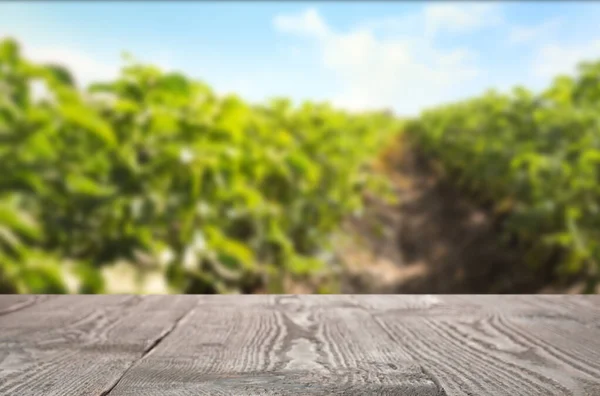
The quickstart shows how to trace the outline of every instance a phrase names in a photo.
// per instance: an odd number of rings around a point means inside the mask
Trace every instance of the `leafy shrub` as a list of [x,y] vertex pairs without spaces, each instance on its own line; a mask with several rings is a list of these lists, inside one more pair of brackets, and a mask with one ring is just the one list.
[[36,65],[22,58],[14,40],[0,42],[0,271],[3,290],[22,292],[249,292],[266,287],[271,291],[281,291],[285,276],[304,277],[327,272],[328,241],[344,217],[360,209],[362,191],[367,189],[386,194],[386,183],[369,171],[368,162],[391,134],[397,132],[398,122],[384,113],[348,114],[324,104],[305,103],[297,108],[283,98],[263,106],[251,105],[234,96],[218,97],[208,86],[177,73],[163,73],[159,69],[129,61],[116,81],[97,83],[82,91],[77,88],[69,71],[56,65]]
[[427,111],[407,124],[407,129],[425,151],[441,161],[451,176],[466,189],[475,193],[484,200],[495,202],[497,209],[508,212],[507,230],[527,247],[531,263],[539,263],[556,251],[562,252],[560,270],[566,273],[586,273],[592,278],[598,276],[600,259],[600,63],[588,63],[580,65],[578,76],[574,77],[559,76],[550,88],[538,95],[519,87],[505,95],[492,91],[481,97]]

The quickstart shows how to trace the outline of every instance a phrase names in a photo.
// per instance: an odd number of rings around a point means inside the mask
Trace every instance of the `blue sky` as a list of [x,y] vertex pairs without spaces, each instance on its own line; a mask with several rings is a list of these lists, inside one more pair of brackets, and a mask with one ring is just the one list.
[[0,2],[0,36],[13,36],[21,42],[26,55],[34,60],[61,62],[69,66],[82,84],[115,76],[121,64],[121,53],[126,50],[139,59],[172,70],[178,70],[208,83],[219,93],[234,92],[249,100],[260,101],[276,96],[289,96],[296,100],[328,100],[349,109],[390,108],[401,114],[414,114],[425,108],[478,94],[489,88],[505,90],[519,83],[536,90],[546,86],[556,74],[572,72],[579,61],[600,58],[600,3],[592,2],[493,2],[369,2],[270,2],[33,2]]

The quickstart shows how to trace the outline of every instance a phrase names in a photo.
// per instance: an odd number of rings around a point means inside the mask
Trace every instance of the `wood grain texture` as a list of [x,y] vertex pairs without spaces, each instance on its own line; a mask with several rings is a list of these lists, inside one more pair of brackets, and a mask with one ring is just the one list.
[[600,395],[600,334],[596,307],[600,304],[600,296],[428,296],[407,298],[375,296],[361,296],[354,299],[373,310],[376,320],[396,342],[403,344],[409,354],[420,361],[426,369],[436,377],[448,395]]
[[439,396],[444,394],[432,378],[422,370],[420,365],[400,349],[392,347],[387,336],[362,308],[355,307],[345,298],[316,298],[292,296],[262,296],[246,300],[243,309],[223,304],[219,297],[204,297],[201,303],[172,334],[132,368],[112,391],[110,396],[141,395],[155,396],[196,395],[393,395]]
[[32,305],[49,299],[55,297],[50,295],[0,295],[0,315],[9,313],[28,307]]
[[92,396],[105,394],[133,363],[170,331],[178,320],[191,310],[196,301],[191,297],[77,296],[61,296],[0,317],[0,395],[36,395],[79,395]]
[[201,395],[394,395],[417,396],[493,395],[600,396],[600,296],[497,296],[387,295],[289,296],[263,295],[259,296],[65,296],[33,304],[0,317],[0,395],[172,396]]

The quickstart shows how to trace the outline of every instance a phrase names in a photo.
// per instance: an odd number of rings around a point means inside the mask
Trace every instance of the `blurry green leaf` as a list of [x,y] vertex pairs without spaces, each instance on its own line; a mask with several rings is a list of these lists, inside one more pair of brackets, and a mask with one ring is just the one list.
[[182,75],[177,73],[165,74],[160,80],[156,88],[166,90],[174,94],[180,94],[182,95],[188,93],[190,88],[190,85],[187,79]]
[[17,43],[14,39],[4,39],[0,41],[0,60],[4,60],[8,63],[13,63],[17,61],[19,57],[20,53],[19,47]]
[[68,186],[71,191],[79,194],[83,194],[93,196],[106,196],[114,193],[114,188],[104,186],[82,175],[73,174],[69,174],[66,181]]
[[72,105],[67,105],[60,108],[62,117],[69,122],[99,137],[102,141],[110,146],[116,146],[117,142],[115,135],[108,124],[94,113],[85,107],[71,104]]
[[73,87],[75,84],[75,80],[71,74],[64,66],[52,64],[48,64],[44,66],[50,74],[57,80],[61,83]]
[[301,275],[307,275],[316,273],[324,269],[324,263],[317,259],[299,256],[293,256],[290,263],[289,267],[294,274]]
[[29,214],[17,208],[15,204],[0,201],[0,226],[4,227],[6,230],[10,230],[32,239],[39,238],[41,234],[39,226]]

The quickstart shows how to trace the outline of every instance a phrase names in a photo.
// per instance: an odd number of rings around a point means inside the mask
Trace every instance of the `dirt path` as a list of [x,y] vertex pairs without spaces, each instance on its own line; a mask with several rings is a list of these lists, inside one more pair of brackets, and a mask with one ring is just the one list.
[[369,200],[366,213],[362,220],[348,221],[347,230],[349,236],[338,253],[346,268],[342,289],[343,293],[526,293],[578,292],[577,288],[572,289],[549,287],[553,282],[551,274],[533,271],[523,263],[521,254],[501,245],[498,227],[488,213],[467,200],[453,187],[439,178],[428,163],[411,148],[404,146],[401,153],[396,152],[386,158],[387,172],[394,182],[400,203],[392,206],[373,200]]

